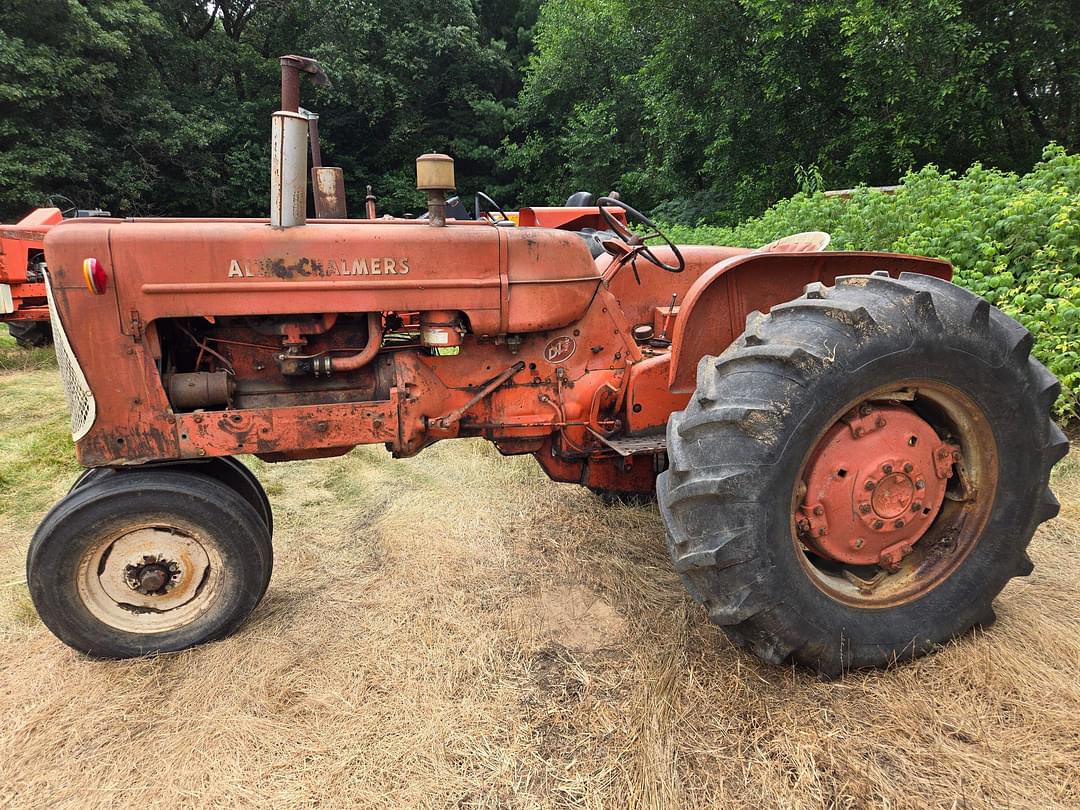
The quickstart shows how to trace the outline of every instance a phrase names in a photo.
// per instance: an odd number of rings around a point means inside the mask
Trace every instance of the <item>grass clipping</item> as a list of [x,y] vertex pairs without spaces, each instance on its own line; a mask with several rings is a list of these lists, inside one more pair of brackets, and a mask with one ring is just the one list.
[[555,807],[1074,807],[1080,788],[1080,453],[1065,459],[1055,478],[1062,516],[1041,529],[1032,546],[1036,574],[1012,583],[997,601],[998,625],[913,664],[827,683],[800,671],[767,667],[733,649],[686,596],[666,557],[663,528],[655,509],[605,505],[582,488],[548,482],[530,459],[503,459],[481,442],[446,443],[407,461],[393,461],[380,449],[362,448],[339,460],[255,466],[276,509],[276,570],[266,598],[237,636],[196,650],[129,662],[94,662],[64,647],[41,626],[29,602],[22,571],[27,540],[49,504],[63,493],[75,474],[56,374],[32,369],[0,376],[0,806]]

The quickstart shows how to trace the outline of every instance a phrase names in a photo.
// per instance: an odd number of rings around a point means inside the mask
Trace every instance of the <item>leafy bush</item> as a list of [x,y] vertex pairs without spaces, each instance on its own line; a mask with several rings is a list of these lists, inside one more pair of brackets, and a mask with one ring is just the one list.
[[825,230],[833,235],[832,250],[884,250],[945,258],[956,267],[955,282],[977,293],[1025,325],[1035,337],[1034,354],[1061,380],[1063,391],[1055,410],[1062,419],[1080,418],[1080,154],[1070,154],[1057,145],[1049,145],[1032,171],[1022,176],[974,165],[960,176],[932,165],[906,175],[894,195],[860,188],[849,199],[802,192],[777,204],[762,215],[732,228],[672,226],[665,228],[677,243],[757,246],[798,231]]

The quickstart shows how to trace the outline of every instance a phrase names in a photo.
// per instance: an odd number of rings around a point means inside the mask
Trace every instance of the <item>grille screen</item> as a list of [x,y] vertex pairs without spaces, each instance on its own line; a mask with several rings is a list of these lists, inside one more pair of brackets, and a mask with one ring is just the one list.
[[72,350],[55,305],[49,274],[45,272],[45,281],[54,338],[54,346],[60,373],[63,380],[71,419],[71,428],[73,439],[77,441],[89,431],[93,424],[96,414],[95,400],[75,355]]

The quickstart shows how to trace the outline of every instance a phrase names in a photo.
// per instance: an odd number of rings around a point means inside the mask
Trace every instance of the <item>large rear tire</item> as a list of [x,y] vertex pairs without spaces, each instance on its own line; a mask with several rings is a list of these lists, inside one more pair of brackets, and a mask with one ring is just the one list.
[[701,360],[695,394],[685,411],[673,414],[668,425],[669,470],[658,478],[658,501],[668,529],[670,555],[688,590],[732,640],[770,663],[798,662],[833,677],[853,668],[882,666],[925,653],[973,627],[994,622],[993,600],[1010,579],[1033,569],[1025,550],[1038,524],[1057,515],[1058,505],[1048,487],[1050,468],[1068,452],[1068,441],[1048,415],[1060,389],[1055,377],[1028,355],[1033,341],[1027,331],[981,299],[945,281],[924,275],[839,278],[834,288],[811,284],[802,298],[747,317],[747,331],[719,357]]
[[27,555],[27,578],[33,603],[46,626],[67,645],[97,658],[124,658],[183,649],[231,634],[247,617],[260,600],[271,568],[270,538],[265,523],[255,509],[232,488],[212,478],[185,471],[161,469],[109,475],[75,489],[52,508],[35,533]]

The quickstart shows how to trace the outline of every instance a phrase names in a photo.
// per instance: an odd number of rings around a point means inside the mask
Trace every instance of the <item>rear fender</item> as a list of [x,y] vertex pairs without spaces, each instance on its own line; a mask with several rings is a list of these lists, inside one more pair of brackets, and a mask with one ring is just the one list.
[[743,332],[746,316],[756,310],[766,313],[772,306],[798,297],[808,283],[819,282],[832,285],[839,276],[865,275],[882,269],[894,277],[903,272],[914,272],[951,280],[952,266],[947,261],[890,253],[856,252],[823,252],[819,253],[752,253],[729,258],[717,263],[694,282],[684,296],[672,337],[669,387],[673,393],[692,393],[696,383],[696,368],[701,356],[720,354]]

